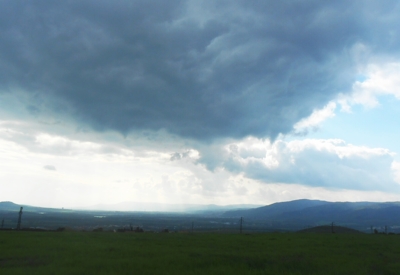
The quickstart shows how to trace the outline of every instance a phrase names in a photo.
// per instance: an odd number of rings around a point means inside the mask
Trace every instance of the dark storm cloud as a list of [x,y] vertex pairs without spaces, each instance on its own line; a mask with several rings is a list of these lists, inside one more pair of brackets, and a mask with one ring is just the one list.
[[37,102],[46,101],[53,112],[66,112],[78,121],[99,130],[113,129],[125,134],[133,130],[156,130],[163,129],[180,136],[202,139],[225,137],[238,138],[249,135],[274,138],[277,134],[289,132],[294,124],[317,108],[321,107],[338,93],[349,91],[355,75],[351,49],[358,43],[364,44],[377,54],[394,53],[399,49],[399,7],[396,1],[353,1],[147,1],[0,1],[0,86],[3,91],[24,90],[32,94],[34,102],[26,108],[38,114],[43,107]]

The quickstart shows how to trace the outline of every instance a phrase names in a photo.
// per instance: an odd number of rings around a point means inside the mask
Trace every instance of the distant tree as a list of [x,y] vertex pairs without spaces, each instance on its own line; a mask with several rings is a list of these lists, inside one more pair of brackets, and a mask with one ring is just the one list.
[[23,207],[20,207],[19,216],[17,226],[17,230],[20,230],[21,228],[21,221],[22,215],[23,211],[22,213]]
[[136,227],[134,231],[134,232],[139,233],[140,233],[144,232],[143,228],[139,227]]

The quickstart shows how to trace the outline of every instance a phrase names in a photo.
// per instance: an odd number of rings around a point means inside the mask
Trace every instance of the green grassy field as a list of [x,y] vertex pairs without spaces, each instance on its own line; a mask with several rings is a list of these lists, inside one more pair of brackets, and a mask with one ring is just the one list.
[[249,235],[202,233],[189,234],[179,233],[124,233],[98,232],[22,232],[0,231],[0,274],[400,274],[400,235],[394,235],[282,233],[253,234]]

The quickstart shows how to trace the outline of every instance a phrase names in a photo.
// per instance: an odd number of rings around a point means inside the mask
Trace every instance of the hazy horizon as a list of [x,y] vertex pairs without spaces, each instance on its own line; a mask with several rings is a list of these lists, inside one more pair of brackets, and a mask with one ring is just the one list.
[[[273,204],[307,200],[312,201],[322,201],[330,203],[355,203],[359,202],[378,203],[400,203],[400,201],[328,201],[320,200],[300,199],[287,201],[281,201],[263,205],[261,204],[229,204],[225,205],[209,204],[178,204],[170,203],[148,202],[142,202],[128,201],[116,203],[115,204],[101,203],[93,205],[80,206],[68,208],[60,207],[63,209],[69,210],[98,211],[125,211],[132,212],[130,211],[145,212],[185,212],[208,211],[219,211],[239,209],[247,209],[256,208],[273,205]],[[43,208],[61,209],[61,208],[54,208],[43,205],[33,205],[9,201],[0,201],[0,203],[11,203],[20,206],[25,206]]]
[[[67,208],[62,207],[60,208],[53,208],[42,205],[30,205],[28,204],[10,201],[0,201],[0,204],[5,203],[11,203],[17,206],[25,206],[43,208],[56,209],[94,211],[122,211],[155,212],[188,212],[205,211],[209,210],[211,211],[216,210],[220,211],[224,210],[237,209],[247,209],[259,207],[264,205],[248,204],[217,205],[215,204],[176,204],[170,203],[148,202],[141,202],[127,201],[114,204],[101,203],[99,204],[82,206]],[[14,209],[19,211],[19,208]]]

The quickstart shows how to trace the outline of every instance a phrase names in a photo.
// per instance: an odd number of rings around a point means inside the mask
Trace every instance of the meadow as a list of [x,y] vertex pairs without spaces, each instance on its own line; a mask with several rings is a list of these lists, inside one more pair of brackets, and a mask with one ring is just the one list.
[[146,233],[80,232],[48,232],[0,231],[0,274],[203,274],[400,274],[400,235],[288,233],[228,234],[216,233]]

